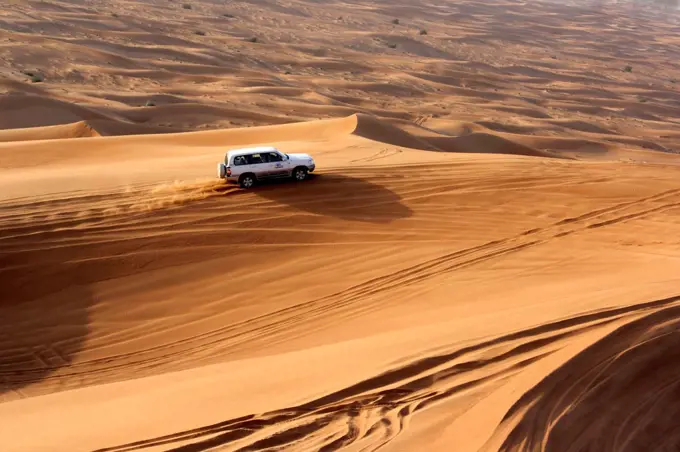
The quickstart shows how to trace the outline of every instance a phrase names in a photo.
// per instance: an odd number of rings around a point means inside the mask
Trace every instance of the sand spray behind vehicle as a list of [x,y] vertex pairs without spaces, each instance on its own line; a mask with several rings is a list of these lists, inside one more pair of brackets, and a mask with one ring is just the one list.
[[6,209],[6,216],[0,210],[0,225],[3,229],[3,236],[20,236],[30,232],[49,231],[85,228],[124,221],[122,217],[127,217],[180,206],[214,197],[227,195],[238,189],[213,178],[204,178],[191,180],[178,180],[158,184],[140,185],[127,185],[116,190],[84,195],[76,192],[62,193],[41,198],[32,198],[26,202],[12,203],[11,209]]
[[114,201],[107,211],[111,214],[119,214],[151,211],[179,206],[217,196],[223,195],[236,190],[236,187],[228,186],[223,181],[212,178],[202,178],[190,180],[173,180],[175,181],[142,186],[129,186],[125,188],[125,192],[119,195],[119,199]]
[[151,210],[179,205],[224,194],[235,189],[235,187],[227,187],[223,181],[212,178],[203,178],[192,180],[178,180],[153,186],[147,193],[148,199],[139,204],[135,204],[130,207],[142,210]]

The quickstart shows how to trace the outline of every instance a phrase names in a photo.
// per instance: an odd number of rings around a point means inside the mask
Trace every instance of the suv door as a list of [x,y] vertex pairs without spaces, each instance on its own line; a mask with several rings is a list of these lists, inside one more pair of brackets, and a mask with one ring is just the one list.
[[284,177],[288,174],[289,170],[284,159],[283,155],[277,152],[268,152],[267,155],[267,159],[269,163],[269,169],[271,177]]
[[249,154],[246,156],[248,160],[249,166],[250,171],[252,171],[258,179],[266,179],[269,175],[270,172],[268,166],[269,164],[261,153],[256,153],[252,154]]

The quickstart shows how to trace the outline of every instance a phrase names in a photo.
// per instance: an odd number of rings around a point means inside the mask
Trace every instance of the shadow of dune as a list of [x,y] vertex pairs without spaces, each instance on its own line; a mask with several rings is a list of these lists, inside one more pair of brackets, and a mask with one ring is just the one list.
[[433,145],[445,152],[464,153],[483,153],[529,156],[549,158],[564,158],[555,154],[523,145],[507,139],[486,133],[472,133],[470,134],[457,137],[428,137],[427,140]]
[[408,148],[433,151],[440,151],[438,149],[426,141],[394,125],[387,121],[365,114],[356,114],[356,127],[353,133],[356,135],[366,139],[382,143]]
[[418,126],[424,134],[414,134],[400,128],[386,121],[363,114],[357,114],[357,124],[354,134],[370,140],[401,147],[426,151],[475,154],[484,153],[529,156],[548,158],[569,158],[554,153],[527,146],[493,134],[477,132],[459,136],[450,136],[442,134],[436,136],[437,132]]
[[624,325],[586,349],[552,373],[519,400],[506,415],[506,421],[512,418],[516,422],[500,450],[542,450],[550,452],[567,451],[617,451],[680,450],[680,432],[677,427],[680,416],[680,307],[675,304]]
[[93,297],[88,284],[81,281],[86,265],[76,265],[69,263],[67,253],[59,247],[39,249],[38,239],[24,238],[20,241],[10,238],[4,239],[0,234],[0,247],[4,248],[0,254],[0,402],[63,390],[65,382],[59,375],[60,371],[71,366],[74,358],[81,350],[88,334],[89,308],[93,303]]
[[394,220],[410,217],[412,213],[411,209],[403,204],[400,197],[392,191],[384,186],[361,179],[338,174],[322,174],[313,175],[305,182],[299,183],[284,181],[270,182],[257,187],[253,191],[260,197],[317,215],[335,217],[340,219],[378,223],[388,223]]
[[41,92],[26,94],[21,92],[26,88],[22,85],[17,87],[17,91],[11,93],[0,98],[0,111],[14,112],[10,115],[1,115],[0,120],[0,129],[9,129],[48,126],[65,125],[93,119],[111,119],[107,115],[77,104],[51,98]]

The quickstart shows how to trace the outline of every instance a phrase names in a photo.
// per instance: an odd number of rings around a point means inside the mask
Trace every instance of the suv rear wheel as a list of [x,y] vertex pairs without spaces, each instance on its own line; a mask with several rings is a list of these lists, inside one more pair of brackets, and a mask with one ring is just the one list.
[[247,189],[252,188],[255,184],[255,176],[251,173],[248,173],[241,175],[239,179],[239,184],[241,188]]

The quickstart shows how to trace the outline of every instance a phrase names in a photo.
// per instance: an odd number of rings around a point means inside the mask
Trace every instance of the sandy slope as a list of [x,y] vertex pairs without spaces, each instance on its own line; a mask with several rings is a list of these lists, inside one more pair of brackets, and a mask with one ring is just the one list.
[[[402,146],[376,141],[390,126],[369,118],[352,116],[342,119],[261,128],[172,135],[85,138],[0,144],[2,334],[0,429],[7,450],[166,450],[184,445],[189,450],[287,447],[293,450],[386,449],[475,450],[532,450],[546,440],[551,450],[562,450],[579,433],[581,450],[640,450],[651,441],[675,445],[676,436],[651,434],[673,427],[665,413],[674,406],[676,334],[680,212],[679,166],[584,162],[558,158],[444,152],[411,148],[413,135]],[[226,148],[221,143],[254,144],[275,141],[283,150],[314,152],[321,172],[307,183],[266,185],[248,193],[217,183],[211,173]],[[603,404],[618,407],[602,415]]]
[[[0,136],[0,435],[3,451],[267,450],[612,451],[677,450],[680,250],[680,156],[677,150],[677,27],[674,16],[637,5],[583,5],[501,2],[434,4],[364,2],[323,4],[303,1],[193,2],[190,10],[173,1],[45,1],[12,2],[0,11]],[[247,192],[218,182],[214,168],[230,147],[272,143],[287,152],[310,152],[316,159],[319,173],[304,183],[269,184]],[[45,82],[29,84],[21,69],[43,70]],[[262,43],[246,41],[258,29]]]

